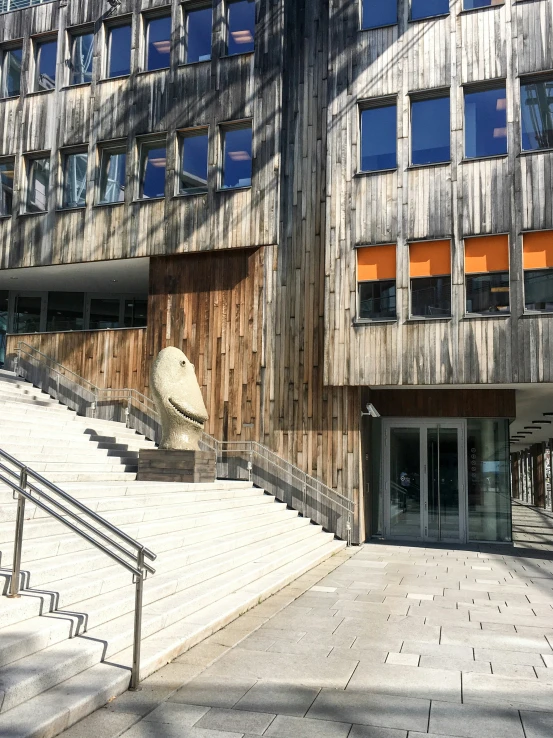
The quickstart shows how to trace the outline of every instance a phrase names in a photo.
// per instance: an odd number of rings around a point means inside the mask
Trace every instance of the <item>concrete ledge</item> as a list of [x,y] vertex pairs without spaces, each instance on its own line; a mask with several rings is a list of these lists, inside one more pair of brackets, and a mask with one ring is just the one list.
[[138,460],[138,481],[148,481],[190,483],[213,483],[216,478],[216,457],[214,453],[209,451],[195,451],[148,449],[140,449]]

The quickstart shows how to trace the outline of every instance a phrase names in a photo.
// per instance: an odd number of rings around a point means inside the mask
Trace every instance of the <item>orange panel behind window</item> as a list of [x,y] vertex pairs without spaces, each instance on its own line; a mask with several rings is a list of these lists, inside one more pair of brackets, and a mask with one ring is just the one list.
[[424,277],[448,275],[451,274],[451,246],[449,240],[441,240],[416,243],[411,243],[409,247],[410,261],[410,277]]
[[495,235],[489,236],[469,238],[465,239],[465,273],[470,274],[494,272],[502,272],[509,271],[509,241],[507,235]]
[[523,257],[524,269],[534,269],[553,268],[553,231],[540,231],[542,232],[527,233],[523,235]]
[[396,244],[391,245],[375,246],[357,249],[358,281],[371,281],[396,279]]

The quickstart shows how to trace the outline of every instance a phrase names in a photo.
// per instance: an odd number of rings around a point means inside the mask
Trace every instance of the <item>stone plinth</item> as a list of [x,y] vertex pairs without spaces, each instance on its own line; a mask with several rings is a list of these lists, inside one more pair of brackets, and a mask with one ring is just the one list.
[[138,466],[138,481],[152,481],[198,483],[213,483],[216,478],[216,457],[214,452],[208,451],[196,451],[152,449],[141,449],[139,453]]

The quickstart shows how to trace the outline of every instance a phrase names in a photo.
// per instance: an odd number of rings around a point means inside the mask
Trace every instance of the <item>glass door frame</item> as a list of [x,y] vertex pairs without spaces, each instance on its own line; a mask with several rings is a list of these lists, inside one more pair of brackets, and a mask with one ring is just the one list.
[[40,298],[41,302],[41,307],[39,323],[39,330],[34,333],[41,333],[46,332],[47,299],[48,291],[19,290],[15,291],[10,291],[9,297],[8,334],[15,334],[15,318],[18,298],[23,297]]
[[[391,506],[391,455],[390,432],[392,428],[403,428],[416,429],[420,430],[419,443],[420,448],[421,490],[421,497],[420,534],[417,538],[393,535],[393,540],[415,540],[435,542],[467,543],[467,517],[468,513],[467,480],[467,448],[466,444],[467,430],[467,419],[427,418],[422,419],[404,418],[385,418],[382,424],[383,444],[381,483],[381,495],[383,502],[383,534],[387,538],[392,540],[390,514]],[[428,505],[429,482],[428,461],[428,429],[441,428],[458,431],[459,536],[455,538],[438,538],[428,534],[429,527],[428,518],[429,514]]]

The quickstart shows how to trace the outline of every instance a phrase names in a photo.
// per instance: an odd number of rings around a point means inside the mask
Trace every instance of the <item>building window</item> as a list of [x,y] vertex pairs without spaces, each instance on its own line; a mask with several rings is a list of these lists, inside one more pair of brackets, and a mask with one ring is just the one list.
[[521,82],[521,113],[522,135],[522,149],[528,151],[553,148],[553,78],[534,81]]
[[50,165],[50,158],[49,157],[27,159],[27,181],[26,212],[30,213],[37,212],[43,212],[47,210],[47,201],[49,189]]
[[360,166],[362,172],[367,172],[393,169],[397,168],[397,108],[395,103],[366,107],[360,109],[360,135],[361,141]]
[[463,7],[464,10],[469,10],[487,7],[500,5],[504,5],[504,0],[464,0]]
[[139,199],[143,199],[160,198],[165,196],[166,153],[166,144],[165,139],[161,140],[142,142],[140,146],[140,176]]
[[94,330],[115,329],[120,327],[120,298],[116,297],[111,298],[107,297],[96,297],[90,299],[89,318],[89,329]]
[[227,4],[227,54],[232,55],[254,51],[255,23],[255,0],[229,0]]
[[532,311],[553,312],[553,231],[542,231],[540,232],[527,233],[523,235],[523,255],[525,302],[525,311]]
[[252,130],[251,121],[222,128],[223,160],[222,183],[222,189],[245,187],[251,186],[252,172]]
[[9,294],[7,290],[0,290],[0,366],[3,366],[5,362],[6,344],[6,337],[8,325],[8,314]]
[[485,89],[465,90],[465,158],[475,158],[507,154],[507,105],[505,83],[491,89]]
[[146,63],[145,67],[147,71],[151,71],[170,67],[171,33],[171,15],[146,19]]
[[509,241],[506,235],[465,238],[466,312],[470,314],[508,313],[510,308],[509,293]]
[[65,155],[64,160],[63,183],[63,208],[69,208],[84,207],[86,203],[87,169],[88,159],[88,155],[86,151],[70,153]]
[[14,176],[14,171],[15,163],[14,159],[0,160],[0,216],[10,216],[13,211],[13,198]]
[[124,299],[124,306],[123,323],[125,328],[145,327],[147,324],[147,299]]
[[125,24],[109,27],[107,30],[107,78],[114,78],[129,75],[131,70],[132,24]]
[[47,41],[35,42],[35,47],[34,64],[35,68],[34,83],[34,91],[50,90],[55,88],[56,76],[57,44],[57,40],[49,40]]
[[62,292],[49,292],[47,305],[46,330],[54,332],[80,330],[84,329],[84,293]]
[[124,201],[126,178],[126,166],[127,154],[125,146],[120,146],[111,148],[102,148],[100,158],[100,181],[99,204],[115,203]]
[[208,132],[206,128],[183,132],[180,139],[181,149],[181,167],[179,175],[179,194],[194,194],[207,192],[208,162]]
[[204,6],[194,6],[189,9],[185,9],[184,16],[185,35],[184,42],[185,47],[184,52],[184,60],[187,64],[211,60],[212,36],[213,10],[211,5]]
[[397,0],[362,0],[361,13],[361,25],[362,29],[369,29],[392,25],[396,24],[398,19],[397,6]]
[[23,52],[22,47],[6,49],[0,53],[0,96],[3,98],[19,96],[21,92],[21,73]]
[[411,0],[411,20],[417,20],[440,15],[445,15],[449,13],[449,4],[450,0]]
[[411,317],[431,317],[435,318],[451,316],[451,245],[449,240],[411,243],[409,247],[410,268],[411,304]]
[[389,245],[366,247],[357,250],[357,269],[359,304],[358,319],[396,319],[396,244]]
[[77,34],[70,34],[70,57],[69,66],[70,70],[69,85],[73,85],[91,83],[92,79],[92,71],[94,40],[94,36],[92,32],[86,32]]
[[411,164],[420,165],[446,162],[450,161],[450,96],[439,97],[423,99],[413,99],[411,103]]

